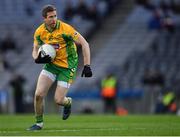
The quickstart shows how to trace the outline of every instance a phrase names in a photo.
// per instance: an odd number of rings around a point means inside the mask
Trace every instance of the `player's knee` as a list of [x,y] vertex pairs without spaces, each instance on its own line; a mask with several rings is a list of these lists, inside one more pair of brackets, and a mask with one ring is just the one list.
[[44,98],[43,94],[39,93],[36,93],[35,96],[36,101],[42,100]]

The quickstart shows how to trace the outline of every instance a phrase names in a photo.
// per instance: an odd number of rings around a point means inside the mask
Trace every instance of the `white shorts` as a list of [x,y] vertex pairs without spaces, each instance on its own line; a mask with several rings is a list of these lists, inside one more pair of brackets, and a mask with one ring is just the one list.
[[[56,79],[56,75],[48,71],[43,69],[40,74],[41,75],[45,75],[46,76],[54,82]],[[63,81],[57,81],[57,85],[58,85],[65,88],[70,88],[70,86],[71,84],[67,82]]]

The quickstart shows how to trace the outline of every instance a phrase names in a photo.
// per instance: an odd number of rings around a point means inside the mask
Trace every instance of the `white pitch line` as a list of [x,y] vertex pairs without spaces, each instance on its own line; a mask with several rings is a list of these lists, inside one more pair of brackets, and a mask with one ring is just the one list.
[[[70,132],[85,131],[116,131],[120,130],[118,131],[127,130],[127,128],[100,128],[96,129],[90,128],[88,129],[66,129],[52,130],[47,130],[49,129],[45,130],[47,129],[36,131],[26,131],[28,130],[21,131],[23,130],[19,131],[0,131],[0,134],[3,134],[12,133],[10,134],[15,133],[13,134],[17,133],[32,132],[40,132],[45,133],[60,132]],[[132,129],[139,130],[144,130],[147,128],[134,128]]]
[[[109,131],[122,130],[122,128],[101,128],[99,129],[68,129],[54,130],[48,130],[44,129],[46,130],[32,131],[35,132],[44,132],[45,134],[45,132],[49,133],[54,132],[70,132],[85,131],[90,131],[94,130],[98,131],[102,131],[106,130],[107,131],[108,130]],[[0,131],[0,135],[2,132],[3,134],[8,133],[14,133],[29,132],[33,132],[31,131],[25,131],[27,130],[23,131],[22,130],[20,131]]]

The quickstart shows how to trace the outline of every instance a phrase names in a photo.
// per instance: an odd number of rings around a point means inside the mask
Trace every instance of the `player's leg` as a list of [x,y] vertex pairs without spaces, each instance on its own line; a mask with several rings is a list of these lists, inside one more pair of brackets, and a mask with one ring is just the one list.
[[[52,75],[50,73],[45,70],[43,70],[39,77],[36,90],[35,94],[34,103],[35,113],[38,118],[39,116],[40,118],[43,114],[43,101],[45,96],[46,96],[49,89],[53,83],[55,79],[54,76],[51,78],[50,79],[48,75]],[[37,118],[37,122],[39,120],[41,121],[43,119],[39,119]]]
[[66,82],[62,81],[58,81],[56,90],[55,95],[55,102],[59,105],[64,106],[63,115],[63,120],[66,120],[69,116],[71,112],[71,107],[72,99],[70,97],[66,97],[66,95],[70,86],[70,84]]
[[45,70],[42,70],[39,76],[36,89],[34,99],[34,105],[36,121],[36,124],[35,124],[28,129],[29,130],[40,130],[42,128],[43,124],[43,101],[45,96],[46,96],[49,89],[55,80],[55,75]]
[[66,120],[69,116],[71,113],[71,109],[72,99],[70,97],[66,97],[66,95],[71,84],[75,78],[76,74],[76,69],[71,69],[59,68],[59,75],[57,77],[58,82],[57,83],[57,88],[55,94],[55,102],[60,105],[63,106],[64,106],[63,115],[63,120]]

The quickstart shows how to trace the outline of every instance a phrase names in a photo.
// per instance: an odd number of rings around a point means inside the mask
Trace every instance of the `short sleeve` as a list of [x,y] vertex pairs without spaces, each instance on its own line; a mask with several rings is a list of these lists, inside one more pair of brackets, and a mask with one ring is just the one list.
[[40,34],[38,30],[36,30],[34,34],[34,45],[42,45],[43,43],[43,41],[41,39]]
[[72,26],[69,26],[69,32],[74,41],[76,41],[77,40],[79,36],[79,32],[75,30]]

